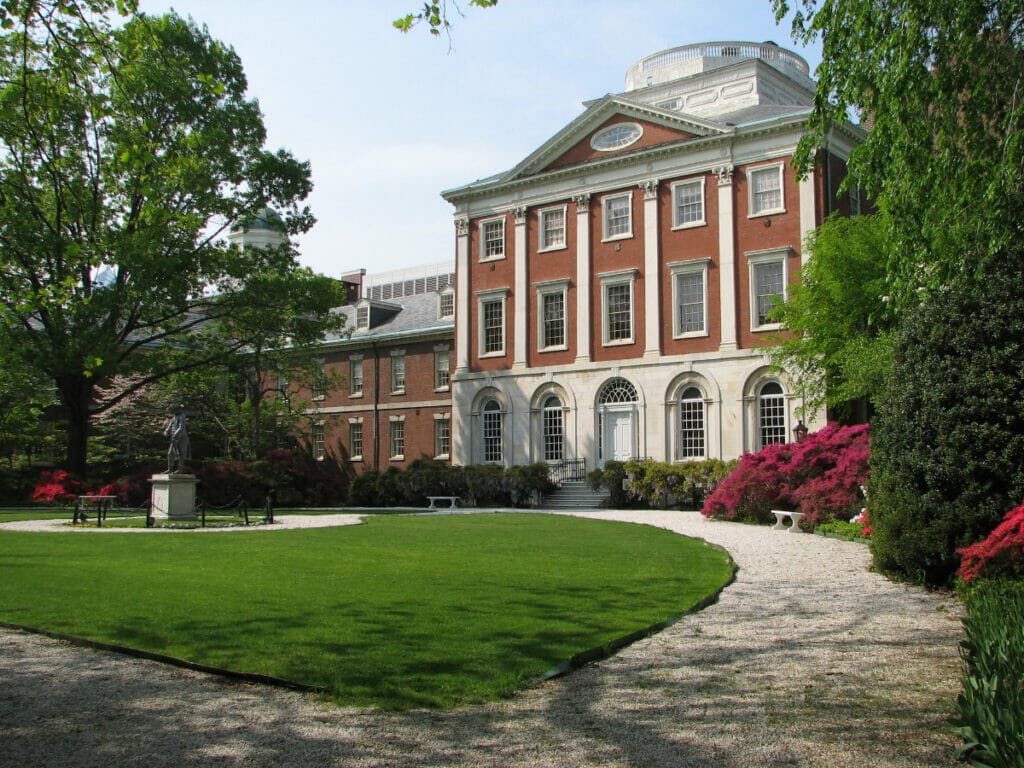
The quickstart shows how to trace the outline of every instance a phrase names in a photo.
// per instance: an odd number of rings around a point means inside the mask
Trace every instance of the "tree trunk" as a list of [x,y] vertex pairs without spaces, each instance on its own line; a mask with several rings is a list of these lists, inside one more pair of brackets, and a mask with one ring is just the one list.
[[58,393],[67,419],[67,442],[66,470],[79,477],[85,477],[88,468],[87,445],[90,422],[89,404],[92,396],[93,384],[84,377],[72,377],[56,381]]

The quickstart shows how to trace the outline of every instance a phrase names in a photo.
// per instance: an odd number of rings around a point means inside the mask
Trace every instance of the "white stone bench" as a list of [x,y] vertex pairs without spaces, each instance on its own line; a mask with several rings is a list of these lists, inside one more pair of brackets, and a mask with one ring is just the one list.
[[[799,522],[805,513],[779,510],[778,510],[771,510],[775,516],[777,521],[772,530],[785,530],[791,533],[803,533],[799,526]],[[784,518],[788,518],[792,521],[790,526],[784,525]]]
[[458,496],[427,496],[429,503],[428,509],[433,510],[439,509],[438,508],[435,503],[439,500],[447,500],[449,505],[446,509],[453,509],[457,508],[457,502],[459,498]]

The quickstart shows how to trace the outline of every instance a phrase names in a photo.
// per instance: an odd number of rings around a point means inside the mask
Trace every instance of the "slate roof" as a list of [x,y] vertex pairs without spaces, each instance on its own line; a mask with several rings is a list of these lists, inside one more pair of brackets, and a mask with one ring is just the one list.
[[[329,335],[323,343],[330,344],[359,345],[376,341],[395,340],[420,336],[436,336],[453,335],[455,326],[454,318],[438,319],[439,300],[437,291],[415,295],[404,296],[387,302],[369,301],[370,306],[382,311],[373,312],[374,321],[369,329],[353,330],[349,338],[343,333]],[[356,304],[349,304],[334,310],[346,316],[345,329],[355,329]]]

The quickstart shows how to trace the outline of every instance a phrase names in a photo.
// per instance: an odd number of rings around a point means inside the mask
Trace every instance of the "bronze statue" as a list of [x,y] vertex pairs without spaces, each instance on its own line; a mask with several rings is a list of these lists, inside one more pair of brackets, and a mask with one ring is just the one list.
[[164,430],[164,435],[170,439],[170,444],[168,452],[168,473],[184,473],[184,461],[190,457],[190,450],[185,410],[183,405],[173,405],[168,409],[172,416]]

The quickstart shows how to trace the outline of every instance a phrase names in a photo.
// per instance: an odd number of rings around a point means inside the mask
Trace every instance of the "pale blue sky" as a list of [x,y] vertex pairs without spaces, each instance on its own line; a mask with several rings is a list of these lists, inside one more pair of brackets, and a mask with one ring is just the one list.
[[419,28],[405,35],[392,28],[391,20],[422,5],[419,0],[141,0],[143,10],[155,14],[171,8],[208,26],[212,36],[231,45],[239,54],[248,77],[250,94],[260,102],[269,134],[268,148],[283,148],[311,163],[315,189],[308,201],[319,223],[299,241],[302,263],[333,277],[365,266],[369,273],[455,259],[452,211],[439,192],[511,168],[582,111],[582,101],[623,90],[625,71],[638,59],[669,47],[707,41],[773,41],[802,55],[814,69],[820,61],[820,48],[802,49],[791,42],[788,22],[776,27],[768,0],[503,0],[492,10],[466,9],[464,19],[456,16],[451,52],[445,37],[434,38]]

